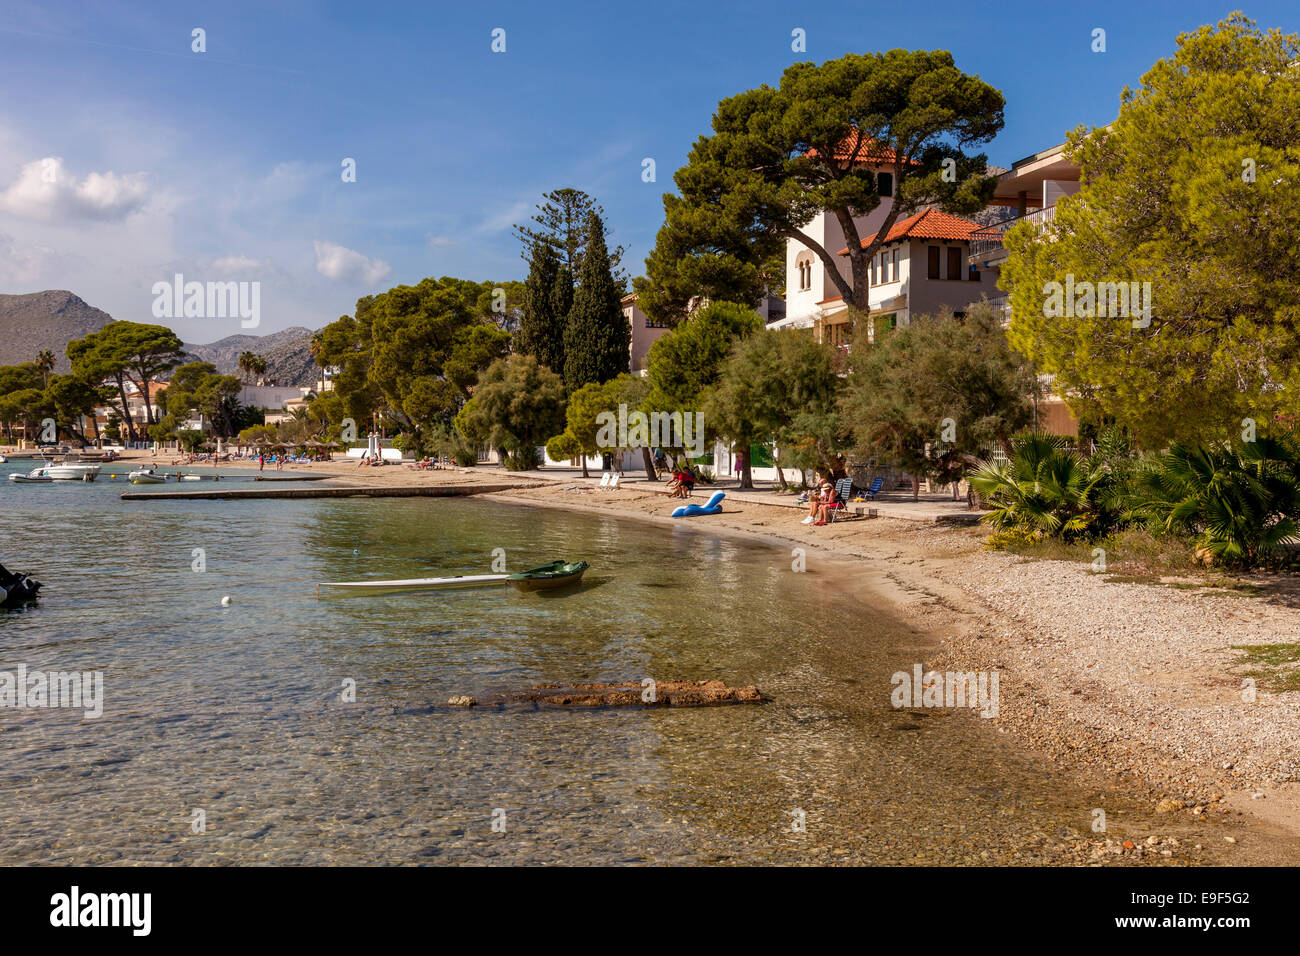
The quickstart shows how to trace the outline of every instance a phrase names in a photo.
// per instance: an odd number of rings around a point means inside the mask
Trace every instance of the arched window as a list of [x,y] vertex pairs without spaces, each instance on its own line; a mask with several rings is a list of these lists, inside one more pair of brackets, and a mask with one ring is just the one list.
[[799,275],[798,279],[800,291],[805,291],[811,289],[812,281],[811,283],[813,268],[813,256],[811,252],[805,252],[799,254],[796,260],[796,264]]

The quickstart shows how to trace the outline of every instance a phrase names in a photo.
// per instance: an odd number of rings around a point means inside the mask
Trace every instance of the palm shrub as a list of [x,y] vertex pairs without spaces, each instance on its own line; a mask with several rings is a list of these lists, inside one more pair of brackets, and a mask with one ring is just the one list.
[[1136,471],[1128,497],[1128,515],[1146,525],[1154,533],[1186,534],[1218,562],[1245,567],[1254,566],[1277,554],[1284,546],[1298,539],[1296,517],[1300,510],[1300,448],[1292,434],[1259,438],[1252,442],[1219,443],[1203,446],[1175,442],[1165,453],[1153,457]]
[[1105,530],[1106,516],[1094,497],[1098,487],[1108,472],[1071,448],[1068,439],[1045,435],[1022,435],[1013,441],[1012,453],[1006,463],[981,461],[968,480],[992,510],[983,519],[1001,531],[1018,531],[1070,541],[1082,538],[1095,538]]

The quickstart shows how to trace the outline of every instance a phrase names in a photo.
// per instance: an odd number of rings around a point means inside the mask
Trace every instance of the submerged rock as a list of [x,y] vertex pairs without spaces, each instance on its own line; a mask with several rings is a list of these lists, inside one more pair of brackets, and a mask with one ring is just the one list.
[[720,680],[702,681],[666,681],[653,683],[638,681],[615,683],[582,683],[543,685],[503,694],[484,700],[466,697],[454,697],[448,703],[461,706],[484,704],[499,705],[532,703],[536,705],[571,707],[651,707],[655,706],[688,707],[752,703],[760,703],[765,699],[755,686],[733,687]]

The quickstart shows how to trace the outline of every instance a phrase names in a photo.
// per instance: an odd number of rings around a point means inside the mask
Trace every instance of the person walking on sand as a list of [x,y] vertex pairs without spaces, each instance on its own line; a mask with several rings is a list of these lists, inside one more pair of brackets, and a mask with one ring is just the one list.
[[261,452],[259,455],[259,473],[264,470],[265,460],[265,453]]

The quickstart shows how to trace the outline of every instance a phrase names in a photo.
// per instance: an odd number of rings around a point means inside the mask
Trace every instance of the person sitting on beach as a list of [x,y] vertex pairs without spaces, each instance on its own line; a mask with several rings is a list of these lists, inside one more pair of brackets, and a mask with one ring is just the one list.
[[818,513],[823,501],[823,490],[826,482],[822,481],[821,483],[815,483],[813,489],[808,498],[809,510],[809,514],[800,522],[803,524],[813,524],[817,519]]
[[845,504],[840,498],[833,485],[827,482],[823,484],[822,498],[817,510],[817,519],[813,525],[826,525],[830,520],[832,510],[843,508]]
[[683,463],[674,477],[677,483],[672,493],[672,497],[686,498],[690,497],[696,481],[696,477],[689,464]]

